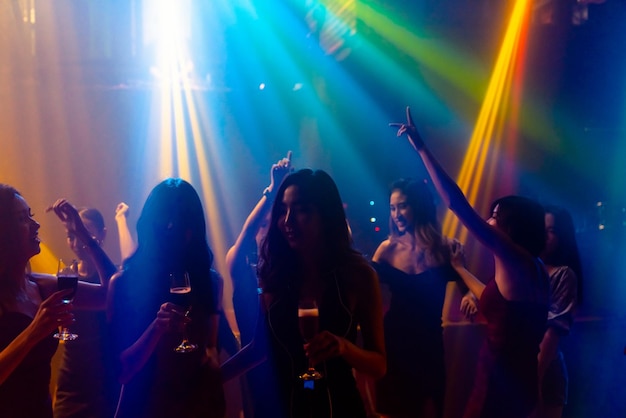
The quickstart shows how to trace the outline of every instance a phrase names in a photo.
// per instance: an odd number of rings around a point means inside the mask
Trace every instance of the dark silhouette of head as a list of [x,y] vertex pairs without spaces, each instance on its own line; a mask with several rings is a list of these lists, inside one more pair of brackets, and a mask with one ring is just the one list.
[[206,225],[202,203],[196,191],[191,184],[179,178],[168,178],[153,188],[145,203],[137,223],[138,246],[135,254],[154,259],[159,263],[164,263],[167,259],[181,266],[166,266],[170,268],[181,268],[187,263],[189,258],[207,252],[211,264],[213,259],[212,254],[208,246],[206,235]]
[[539,256],[543,250],[545,243],[545,212],[543,207],[537,202],[531,199],[520,196],[507,196],[498,199],[491,204],[491,214],[497,208],[496,220],[498,227],[503,231],[517,244],[525,249],[533,256]]

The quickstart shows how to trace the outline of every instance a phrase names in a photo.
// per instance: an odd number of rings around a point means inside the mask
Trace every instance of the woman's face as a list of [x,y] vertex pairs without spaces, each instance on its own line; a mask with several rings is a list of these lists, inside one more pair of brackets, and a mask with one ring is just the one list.
[[558,247],[559,243],[559,239],[555,229],[555,216],[551,213],[546,213],[545,216],[546,241],[546,245],[544,249],[544,254],[551,254],[555,252]]
[[297,251],[307,251],[319,248],[322,244],[322,230],[321,219],[318,210],[311,204],[307,204],[303,202],[300,195],[298,186],[292,185],[285,189],[281,205],[281,209],[277,221],[277,227],[291,248]]
[[38,236],[38,231],[41,225],[34,219],[30,208],[22,196],[16,194],[16,198],[12,202],[12,206],[11,211],[14,217],[15,227],[15,240],[14,247],[17,255],[21,257],[25,260],[29,259],[40,252],[40,240]]
[[414,223],[414,219],[413,208],[408,204],[406,195],[397,189],[390,194],[390,216],[401,234],[412,228]]

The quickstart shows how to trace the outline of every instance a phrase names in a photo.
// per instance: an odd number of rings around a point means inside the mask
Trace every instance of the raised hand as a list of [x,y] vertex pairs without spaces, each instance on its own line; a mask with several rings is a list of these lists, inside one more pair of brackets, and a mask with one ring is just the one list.
[[424,145],[423,141],[413,122],[409,106],[406,107],[406,115],[407,123],[389,123],[390,127],[398,127],[397,136],[399,137],[406,134],[411,144],[416,150],[420,150]]
[[293,168],[291,164],[292,153],[291,149],[284,158],[280,159],[277,163],[272,165],[270,176],[271,179],[269,188],[270,192],[274,192],[274,187],[279,187],[283,180],[287,175],[293,171]]
[[121,202],[116,206],[115,213],[115,219],[117,220],[121,218],[126,218],[128,217],[129,207],[125,202]]
[[70,202],[63,198],[57,200],[54,204],[46,209],[46,212],[53,210],[56,215],[65,225],[68,231],[75,233],[85,244],[91,236],[89,232],[84,225],[77,210]]

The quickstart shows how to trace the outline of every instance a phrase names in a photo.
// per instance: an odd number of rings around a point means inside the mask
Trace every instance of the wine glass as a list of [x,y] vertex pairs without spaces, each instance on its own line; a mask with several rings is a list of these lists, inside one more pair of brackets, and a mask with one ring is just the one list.
[[[186,272],[175,272],[170,274],[170,293],[177,295],[189,295],[191,291],[191,286],[188,273]],[[197,345],[190,342],[188,338],[187,330],[187,326],[186,322],[183,326],[183,338],[181,343],[173,350],[178,353],[186,353],[194,351],[197,349]],[[184,315],[188,319],[192,308],[189,304]]]
[[[315,301],[313,300],[301,300],[298,305],[298,311],[299,327],[301,335],[305,342],[308,342],[318,334],[319,330],[319,310]],[[321,373],[314,368],[309,358],[309,365],[307,371],[300,375],[299,374],[299,379],[305,381],[312,381],[321,379],[323,377]]]
[[[71,264],[64,263],[62,259],[59,259],[57,273],[57,284],[58,290],[71,289],[74,291],[63,298],[62,303],[67,304],[71,303],[76,293],[79,275],[78,274],[77,261],[73,260]],[[66,327],[59,326],[59,332],[54,334],[54,337],[62,341],[68,341],[78,339],[78,335],[73,333]]]

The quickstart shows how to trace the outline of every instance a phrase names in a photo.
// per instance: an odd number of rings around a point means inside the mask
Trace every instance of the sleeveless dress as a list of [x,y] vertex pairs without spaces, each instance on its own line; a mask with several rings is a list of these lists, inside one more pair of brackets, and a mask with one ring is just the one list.
[[[507,301],[500,292],[495,281],[491,280],[486,286],[480,300],[480,308],[487,321],[487,338],[480,352],[473,391],[464,414],[464,418],[504,418],[527,417],[534,407],[538,398],[537,356],[539,351],[539,346],[545,331],[547,316],[547,304],[522,301]],[[547,284],[547,272],[545,279]]]
[[[49,390],[51,371],[50,364],[59,342],[51,334],[36,345],[0,387],[0,418],[52,418],[52,408]],[[33,319],[22,313],[3,310],[0,319],[0,350],[4,349],[25,329],[30,325]]]
[[[75,322],[70,326],[71,331],[79,335],[78,339],[66,344],[62,348],[62,358],[58,373],[57,389],[54,406],[54,416],[58,418],[77,417],[110,418],[113,414],[119,391],[119,386],[113,370],[110,352],[107,348],[106,330],[106,315],[104,311],[74,310]],[[99,283],[99,278],[97,274],[87,277],[81,277],[80,280],[91,283]]]
[[[314,366],[324,377],[314,383],[314,388],[305,388],[303,383],[297,377],[309,367],[303,348],[304,342],[300,335],[298,320],[298,294],[296,290],[290,289],[275,300],[269,308],[266,316],[269,344],[268,358],[273,374],[268,377],[268,384],[277,389],[275,393],[275,410],[261,413],[255,410],[255,415],[262,417],[283,418],[366,418],[365,409],[350,365],[343,358],[335,358]],[[345,299],[335,272],[332,276],[319,307],[320,330],[327,330],[352,342],[356,342],[357,326],[356,319],[344,301]]]
[[[163,292],[158,286],[146,287],[143,275],[139,277],[128,269],[118,278],[113,296],[113,313],[110,325],[111,340],[114,346],[115,359],[119,359],[120,353],[135,342],[154,319],[162,303],[169,301],[185,307],[190,301],[176,298],[181,297],[192,297],[196,301],[190,314],[191,320],[187,328],[190,340],[200,346],[193,352],[181,354],[173,351],[183,338],[181,333],[168,333],[164,334],[146,364],[122,388],[118,407],[115,417],[120,418],[205,418],[224,417],[225,401],[219,369],[206,362],[205,353],[201,348],[208,326],[208,315],[217,313],[217,303],[211,295],[212,300],[208,301],[206,295],[196,295],[192,271],[192,290],[190,295],[171,295],[167,286]],[[211,271],[212,277],[205,279],[217,283],[217,272]],[[117,369],[121,365],[116,361]]]
[[442,311],[447,282],[460,280],[459,276],[449,264],[438,266],[417,274],[408,274],[384,262],[372,263],[378,273],[381,283],[388,284],[391,294],[390,307],[384,318],[384,326],[387,357],[387,374],[376,383],[377,412],[402,416],[416,416],[416,411],[421,410],[425,401],[430,398],[434,399],[438,415],[442,416],[445,388],[444,349],[442,331]]

